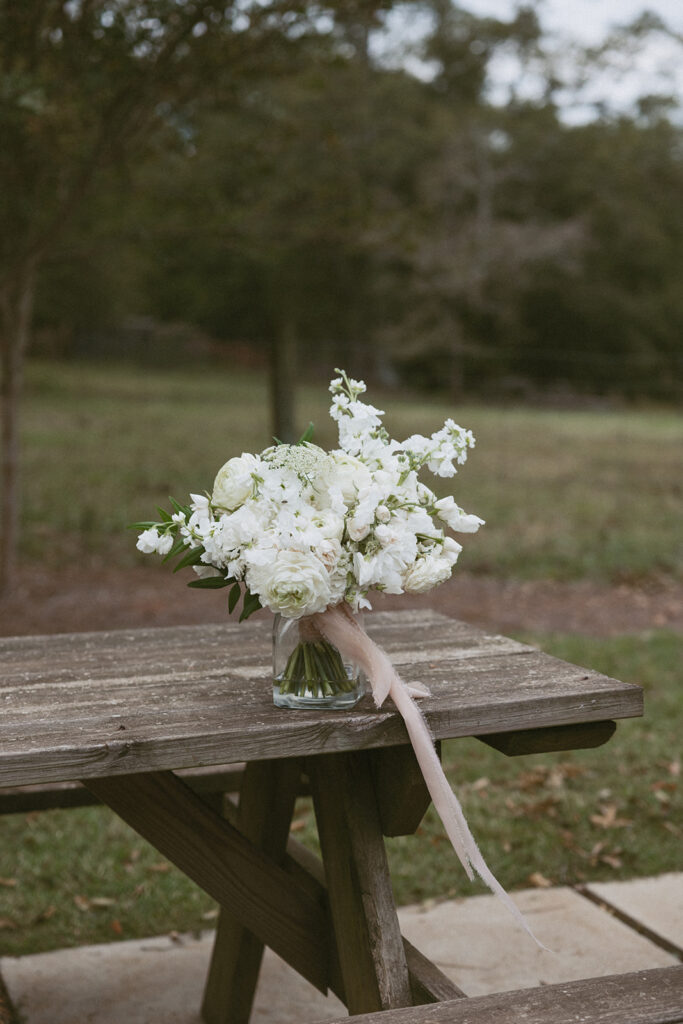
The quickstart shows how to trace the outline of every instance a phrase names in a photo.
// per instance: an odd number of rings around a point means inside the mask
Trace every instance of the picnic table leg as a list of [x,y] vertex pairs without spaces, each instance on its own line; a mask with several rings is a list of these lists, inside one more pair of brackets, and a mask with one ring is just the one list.
[[392,891],[369,756],[362,752],[311,756],[306,763],[312,791],[329,901],[348,1011],[355,1014],[412,1005],[409,974]]
[[[201,1013],[206,1024],[248,1024],[264,948],[259,939],[231,915],[228,908],[221,907],[210,967],[205,988]],[[298,759],[251,762],[247,764],[240,791],[240,800],[234,823],[243,835],[277,861],[284,855],[295,802],[301,779],[302,765]]]

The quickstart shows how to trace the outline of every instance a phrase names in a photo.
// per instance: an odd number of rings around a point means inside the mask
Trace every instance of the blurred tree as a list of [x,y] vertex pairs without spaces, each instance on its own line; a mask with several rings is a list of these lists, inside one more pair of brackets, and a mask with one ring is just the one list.
[[223,4],[196,0],[26,0],[20,4],[0,0],[0,178],[0,351],[2,374],[2,538],[0,552],[0,590],[7,590],[12,580],[16,556],[19,514],[19,411],[23,363],[30,342],[36,275],[103,170],[142,151],[156,128],[170,124],[183,131],[182,111],[201,92],[211,87],[212,75],[218,67],[225,83],[227,66],[235,77],[271,37],[293,29],[298,5],[284,2]]

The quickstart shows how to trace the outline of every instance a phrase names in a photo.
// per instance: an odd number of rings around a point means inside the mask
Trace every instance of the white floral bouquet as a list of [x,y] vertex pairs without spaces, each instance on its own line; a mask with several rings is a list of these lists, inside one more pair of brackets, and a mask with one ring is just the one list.
[[[418,478],[423,466],[439,477],[453,477],[474,444],[473,434],[449,420],[430,437],[415,434],[400,442],[390,438],[382,423],[383,412],[359,399],[367,387],[338,369],[340,376],[331,382],[332,403],[330,413],[339,428],[339,449],[327,452],[310,442],[310,429],[297,445],[278,444],[257,455],[245,454],[231,459],[218,471],[211,495],[191,495],[191,504],[183,507],[173,500],[173,512],[160,511],[161,521],[144,523],[136,546],[145,553],[157,553],[168,559],[180,556],[176,569],[191,565],[198,577],[191,587],[230,587],[228,607],[231,613],[244,595],[240,621],[262,606],[293,620],[310,616],[344,602],[354,611],[371,608],[369,595],[372,590],[392,594],[425,592],[449,578],[462,547],[444,531],[475,532],[484,521],[463,511],[451,496],[440,498]],[[331,649],[318,645],[302,652],[320,661],[317,678],[343,690],[349,680]],[[294,661],[288,675],[296,677]]]
[[417,476],[423,466],[439,477],[453,477],[475,443],[473,435],[450,420],[430,437],[415,434],[401,442],[392,440],[382,425],[383,411],[359,400],[367,386],[342,374],[331,382],[332,403],[330,414],[339,427],[339,449],[327,452],[310,442],[310,429],[297,445],[277,444],[258,455],[246,454],[231,459],[218,471],[211,495],[192,495],[188,507],[174,502],[172,514],[160,509],[161,521],[134,524],[144,529],[137,541],[139,551],[171,557],[183,555],[176,568],[192,565],[199,578],[189,585],[197,587],[231,587],[228,606],[232,612],[244,590],[242,619],[262,606],[291,619],[312,615],[345,600],[354,610],[370,608],[370,590],[393,594],[424,592],[450,578],[462,546],[445,533],[446,528],[461,533],[475,532],[484,521],[459,509],[452,496],[439,499]]
[[402,441],[393,440],[382,425],[382,411],[360,400],[366,386],[339,370],[329,386],[333,397],[330,413],[339,427],[339,448],[328,453],[311,442],[311,427],[297,445],[277,444],[258,455],[246,454],[231,459],[218,471],[211,494],[193,496],[185,507],[172,500],[173,513],[160,509],[161,521],[133,524],[142,529],[136,545],[141,551],[179,559],[175,570],[191,565],[198,577],[190,587],[229,587],[228,608],[231,613],[243,595],[240,622],[261,606],[299,623],[299,641],[279,681],[279,693],[324,695],[344,692],[350,684],[345,662],[356,662],[368,676],[377,708],[390,696],[403,719],[434,803],[456,852],[471,878],[476,870],[528,932],[530,928],[485,863],[439,763],[429,729],[414,699],[427,695],[424,686],[403,682],[388,658],[353,617],[352,612],[370,608],[370,591],[393,594],[425,592],[449,578],[462,547],[445,532],[474,533],[484,521],[463,511],[451,496],[440,498],[418,478],[423,467],[440,477],[453,477],[475,443],[473,435],[450,420],[429,437],[415,434]]

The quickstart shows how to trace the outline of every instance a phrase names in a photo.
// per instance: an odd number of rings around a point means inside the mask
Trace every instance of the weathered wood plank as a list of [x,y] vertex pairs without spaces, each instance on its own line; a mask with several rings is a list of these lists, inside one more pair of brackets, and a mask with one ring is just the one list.
[[412,1001],[408,971],[393,896],[368,757],[362,753],[333,755],[307,759],[307,769],[311,785],[327,886],[328,901],[333,924],[347,1007],[350,1013],[410,1005]]
[[329,1022],[329,1024],[445,1024],[567,1024],[680,1024],[683,1020],[683,966],[674,966],[621,975],[616,975],[452,1001],[425,1006],[348,1017]]
[[[264,949],[263,943],[232,914],[229,907],[222,906],[219,917],[201,1011],[206,1024],[248,1024],[250,1016]],[[236,825],[242,834],[278,864],[285,853],[289,830],[302,772],[302,763],[295,760],[252,762],[246,766],[241,791]]]
[[415,1006],[446,1001],[465,997],[465,993],[453,982],[431,961],[415,947],[404,938],[404,946],[410,978],[412,1000]]
[[231,825],[208,807],[178,778],[170,772],[88,780],[87,785],[127,823],[222,905],[227,907],[265,943],[323,992],[327,992],[327,925],[325,915],[312,895]]
[[524,730],[513,733],[503,733],[479,736],[478,739],[508,756],[515,756],[531,754],[595,748],[607,742],[616,731],[616,723],[612,721],[601,721],[540,729]]
[[390,836],[413,835],[432,801],[412,746],[399,746],[370,751],[370,760],[383,835]]
[[[0,789],[0,815],[57,809],[65,809],[97,805],[102,802],[81,782],[70,781],[68,782],[56,782]],[[177,773],[196,794],[209,795],[235,793],[239,791],[244,773],[244,767],[241,763],[224,766],[212,766],[195,769],[181,769]]]
[[[269,638],[265,623],[239,625],[0,640],[0,785],[17,785],[165,769],[400,745],[408,742],[404,727],[390,702],[378,711],[369,696],[350,712],[288,711],[273,707],[267,661]],[[439,615],[408,612],[379,614],[369,629],[391,655],[405,679],[421,678],[433,691],[421,704],[435,738],[488,734],[641,715],[642,690],[571,665],[504,638],[494,637]]]

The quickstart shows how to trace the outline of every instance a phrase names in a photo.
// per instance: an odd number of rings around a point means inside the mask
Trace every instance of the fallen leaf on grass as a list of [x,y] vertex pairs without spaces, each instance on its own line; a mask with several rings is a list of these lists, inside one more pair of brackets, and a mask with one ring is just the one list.
[[94,897],[90,899],[90,906],[97,908],[104,908],[112,906],[116,902],[113,898],[103,897]]
[[202,920],[208,921],[213,920],[217,918],[219,914],[219,910],[217,909],[212,909],[202,914]]
[[153,872],[160,873],[165,873],[171,870],[171,864],[166,862],[154,863],[156,864],[149,865],[148,870]]
[[600,813],[591,815],[589,821],[598,827],[605,828],[619,828],[629,826],[633,824],[632,820],[624,818],[617,817],[618,808],[616,804],[608,804],[600,807]]
[[90,910],[90,900],[85,897],[80,895],[76,895],[73,899],[75,906],[80,910],[85,912]]
[[534,887],[543,888],[553,887],[553,882],[539,872],[535,872],[528,876],[528,880]]
[[8,888],[17,886],[18,882],[16,878],[6,878],[0,877],[0,887],[6,887]]
[[295,832],[303,830],[307,826],[308,822],[307,816],[302,818],[298,818],[293,820],[290,827],[290,831]]
[[0,917],[0,930],[12,930],[17,928],[17,924],[11,919],[6,917]]
[[31,924],[38,924],[49,920],[56,914],[56,908],[54,905],[50,905],[33,918]]
[[123,933],[123,927],[118,919],[113,919],[110,925],[111,930],[116,934],[119,935]]

